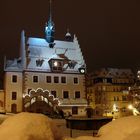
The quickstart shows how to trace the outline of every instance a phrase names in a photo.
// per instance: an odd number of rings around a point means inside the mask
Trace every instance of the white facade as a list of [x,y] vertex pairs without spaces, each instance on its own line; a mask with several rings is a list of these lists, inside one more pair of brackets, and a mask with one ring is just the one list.
[[[24,101],[24,96],[29,95],[31,90],[36,90],[39,88],[46,90],[53,94],[55,91],[56,97],[60,102],[60,106],[64,112],[69,112],[76,115],[86,115],[84,109],[87,105],[85,94],[85,77],[84,73],[86,68],[85,62],[83,58],[81,50],[79,46],[77,38],[76,39],[75,35],[73,41],[54,41],[56,45],[52,48],[49,47],[49,43],[45,39],[29,37],[26,42],[24,30],[21,35],[21,53],[19,59],[9,60],[5,61],[5,108],[7,112],[20,112],[25,110]],[[76,111],[73,111],[73,108],[76,108]]]

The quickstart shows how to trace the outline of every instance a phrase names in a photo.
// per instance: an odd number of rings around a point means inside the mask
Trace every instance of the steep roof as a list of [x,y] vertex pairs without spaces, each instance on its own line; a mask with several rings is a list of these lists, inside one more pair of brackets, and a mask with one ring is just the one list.
[[[10,63],[7,61],[6,65],[5,70],[6,71],[14,70],[13,65],[14,63],[15,65],[14,67],[18,69],[19,70],[41,71],[43,71],[50,72],[51,70],[49,63],[50,60],[53,59],[61,60],[65,61],[63,68],[64,68],[64,73],[79,73],[79,68],[84,68],[86,67],[81,50],[76,37],[74,35],[74,40],[71,42],[67,41],[55,40],[54,42],[55,44],[53,48],[50,48],[48,42],[43,38],[29,37],[26,42],[21,45],[22,48],[21,57],[22,62],[20,63],[20,67],[18,66],[19,64],[14,62],[15,60]],[[69,64],[69,63],[74,65],[71,68]],[[25,68],[23,62],[26,63],[26,67]],[[36,65],[39,61],[40,65]],[[7,64],[8,62],[8,66]]]

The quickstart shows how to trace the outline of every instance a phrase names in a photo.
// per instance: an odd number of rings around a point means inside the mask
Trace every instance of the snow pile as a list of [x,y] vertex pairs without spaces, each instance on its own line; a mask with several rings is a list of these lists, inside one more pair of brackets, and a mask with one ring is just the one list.
[[3,140],[58,140],[62,139],[60,133],[56,127],[53,123],[52,120],[45,116],[40,114],[30,113],[20,113],[16,115],[8,118],[0,125],[0,139]]
[[102,139],[100,140],[113,140],[111,139],[116,140],[140,140],[140,133],[137,132],[140,132],[140,117],[138,116],[130,116],[128,117],[124,117],[111,122],[104,126],[100,129],[98,134],[99,134],[100,137],[98,137]]
[[75,138],[66,137],[64,138],[53,123],[52,119],[40,114],[30,113],[20,113],[18,114],[10,117],[5,120],[0,126],[0,139],[3,140],[140,140],[140,117],[138,116],[133,116],[121,118],[111,122],[104,126],[99,130],[98,137],[87,136],[83,136]]

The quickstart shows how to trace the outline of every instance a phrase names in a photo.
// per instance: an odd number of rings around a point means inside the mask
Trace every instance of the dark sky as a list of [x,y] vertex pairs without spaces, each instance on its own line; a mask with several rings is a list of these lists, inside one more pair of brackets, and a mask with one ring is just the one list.
[[[87,65],[88,71],[91,71],[101,67],[131,68],[135,68],[140,66],[140,4],[139,0],[53,0],[53,20],[55,24],[56,31],[55,38],[63,40],[66,32],[67,28],[69,28],[71,33],[77,35],[78,39],[86,61]],[[24,29],[27,36],[44,37],[44,27],[45,23],[48,19],[48,0],[6,0],[0,3],[0,9],[0,62],[3,63],[3,56],[5,55],[10,58],[18,57],[20,44],[20,32]],[[3,67],[0,68],[3,69]]]

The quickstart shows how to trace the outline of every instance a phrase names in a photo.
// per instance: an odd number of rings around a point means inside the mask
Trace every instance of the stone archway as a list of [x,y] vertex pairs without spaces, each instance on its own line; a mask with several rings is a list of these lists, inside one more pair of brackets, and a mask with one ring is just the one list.
[[54,98],[54,96],[49,93],[49,91],[41,89],[41,88],[36,89],[38,90],[31,90],[29,94],[24,97],[24,111],[38,113],[48,114],[52,114],[56,111],[57,113],[57,108],[59,104],[59,103],[58,99]]

